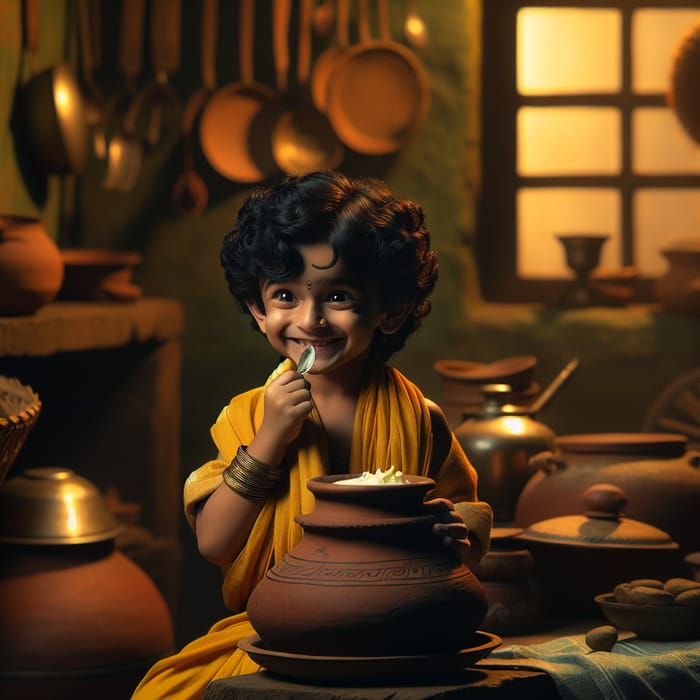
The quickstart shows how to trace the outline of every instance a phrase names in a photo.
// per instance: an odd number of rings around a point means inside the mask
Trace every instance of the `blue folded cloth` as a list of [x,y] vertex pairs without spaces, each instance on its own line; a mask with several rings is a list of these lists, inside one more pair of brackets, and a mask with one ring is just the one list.
[[617,642],[610,652],[594,652],[586,645],[583,634],[555,639],[538,645],[513,645],[495,650],[476,666],[494,665],[543,670],[554,680],[562,700],[689,700],[700,697],[700,641],[682,642],[656,642],[632,638]]

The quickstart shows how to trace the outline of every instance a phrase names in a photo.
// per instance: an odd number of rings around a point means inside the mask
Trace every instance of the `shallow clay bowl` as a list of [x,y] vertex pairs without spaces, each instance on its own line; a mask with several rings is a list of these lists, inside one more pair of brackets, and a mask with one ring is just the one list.
[[64,262],[64,278],[63,285],[59,293],[59,299],[83,301],[97,300],[108,301],[133,301],[141,297],[143,292],[140,286],[132,283],[132,279],[135,268],[141,263],[142,257],[138,252],[130,250],[88,249],[65,249],[61,251]]
[[531,386],[537,360],[535,356],[516,356],[485,363],[457,360],[439,360],[435,362],[434,369],[445,378],[473,384],[503,383],[510,385],[514,391],[521,391]]
[[700,608],[677,605],[641,605],[616,602],[612,593],[595,596],[595,600],[611,624],[619,629],[633,632],[641,639],[664,641],[700,639]]

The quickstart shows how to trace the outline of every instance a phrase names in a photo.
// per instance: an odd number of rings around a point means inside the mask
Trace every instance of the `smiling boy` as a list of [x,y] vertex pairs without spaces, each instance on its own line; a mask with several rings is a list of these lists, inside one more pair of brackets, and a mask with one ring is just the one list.
[[[471,568],[487,550],[492,515],[488,505],[476,502],[476,474],[449,428],[441,409],[387,361],[417,329],[431,308],[429,298],[437,279],[437,260],[420,206],[397,196],[378,180],[353,180],[339,173],[324,171],[293,177],[253,192],[239,212],[236,228],[224,238],[221,259],[229,289],[239,307],[283,359],[264,384],[232,398],[210,430],[219,455],[193,472],[184,486],[185,511],[203,557],[222,568],[224,601],[235,614],[217,623],[206,635],[186,646],[180,653],[157,662],[136,691],[134,698],[198,698],[212,679],[259,670],[236,643],[253,632],[244,609],[247,597],[268,568],[294,547],[303,534],[293,516],[313,510],[313,497],[306,487],[309,478],[334,473],[353,473],[393,467],[406,473],[432,477],[437,483],[425,508],[440,515],[433,532]],[[301,354],[310,345],[317,355],[312,367],[303,375],[296,370]]]

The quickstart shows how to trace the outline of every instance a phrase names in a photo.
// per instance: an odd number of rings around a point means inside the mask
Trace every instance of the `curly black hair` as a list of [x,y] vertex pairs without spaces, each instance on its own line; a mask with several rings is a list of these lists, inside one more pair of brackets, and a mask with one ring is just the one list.
[[425,225],[423,209],[412,201],[399,198],[382,182],[373,178],[353,179],[334,171],[320,171],[298,176],[289,176],[277,184],[261,187],[252,192],[239,211],[235,229],[224,237],[220,257],[229,289],[241,311],[250,315],[246,300],[256,303],[264,311],[259,284],[261,279],[280,281],[296,277],[303,271],[304,262],[296,246],[328,242],[336,255],[358,279],[375,283],[379,287],[381,305],[384,310],[398,303],[410,303],[412,311],[397,332],[388,335],[377,330],[374,341],[375,349],[385,361],[405,344],[406,338],[416,330],[431,308],[430,296],[436,283],[438,266],[436,253],[430,246],[430,234]]

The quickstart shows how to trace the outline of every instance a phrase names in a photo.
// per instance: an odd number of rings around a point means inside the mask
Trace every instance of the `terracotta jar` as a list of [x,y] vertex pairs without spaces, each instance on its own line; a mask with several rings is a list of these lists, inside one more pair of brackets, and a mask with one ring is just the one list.
[[174,638],[170,614],[155,584],[141,569],[115,549],[115,537],[120,530],[96,488],[70,470],[55,468],[36,468],[7,480],[0,490],[0,644],[0,697],[13,698],[65,700],[81,697],[98,697],[104,700],[126,699],[155,660],[173,650]]
[[624,515],[648,523],[668,533],[685,553],[700,550],[700,524],[698,513],[700,498],[700,452],[687,449],[687,436],[667,433],[601,433],[561,436],[555,438],[553,451],[546,451],[531,458],[537,470],[522,490],[516,508],[515,523],[523,528],[543,519],[580,512],[582,491],[594,483],[605,482],[617,485],[625,491],[627,498]]
[[504,384],[490,384],[483,387],[484,404],[480,411],[471,414],[465,413],[465,419],[453,432],[478,474],[479,497],[491,505],[496,523],[513,523],[516,505],[522,489],[537,468],[530,464],[530,457],[552,447],[556,435],[550,428],[535,418],[527,409],[509,403],[512,395],[511,386]]
[[515,635],[532,633],[542,629],[544,622],[541,605],[534,579],[534,563],[531,553],[515,536],[522,533],[522,529],[516,528],[494,527],[491,533],[491,544],[489,552],[480,561],[475,571],[486,593],[489,605],[487,614],[480,629],[500,635]]
[[309,655],[328,656],[385,656],[435,654],[468,648],[488,609],[485,594],[475,575],[431,533],[435,517],[424,513],[421,506],[427,491],[435,485],[433,480],[422,477],[407,477],[410,483],[390,485],[338,485],[350,475],[336,475],[311,479],[307,484],[317,500],[312,513],[297,517],[305,532],[299,544],[270,570],[254,590],[246,607],[252,624],[266,648]]
[[668,268],[665,274],[658,279],[655,285],[656,296],[663,308],[669,311],[692,314],[700,314],[700,241],[691,241],[687,242],[678,242],[661,251],[668,263]]
[[56,297],[62,285],[64,266],[62,257],[58,248],[46,232],[42,222],[35,218],[4,215],[0,215],[0,315],[27,315],[33,313]]

